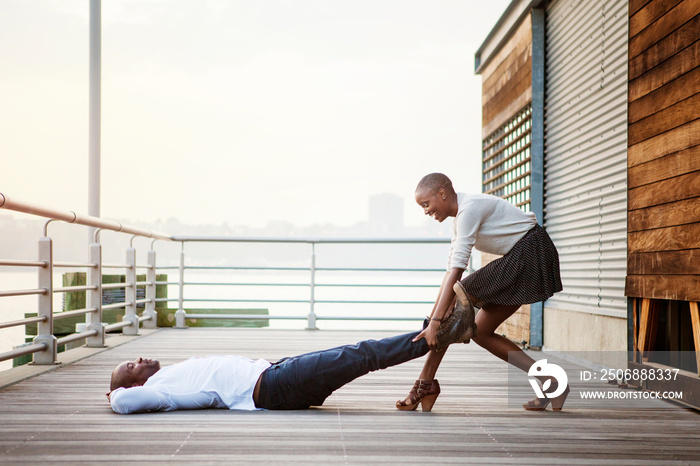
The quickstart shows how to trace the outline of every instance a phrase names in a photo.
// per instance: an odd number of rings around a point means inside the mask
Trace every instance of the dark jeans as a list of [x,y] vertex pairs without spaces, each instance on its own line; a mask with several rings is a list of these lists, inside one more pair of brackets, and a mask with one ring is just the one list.
[[346,345],[331,349],[309,353],[289,358],[285,358],[275,363],[262,374],[257,407],[273,410],[305,409],[311,406],[320,406],[332,392],[355,379],[370,372],[406,362],[427,354],[429,349],[424,338],[413,344],[412,339],[416,337],[419,331],[379,340],[366,340],[353,345]]

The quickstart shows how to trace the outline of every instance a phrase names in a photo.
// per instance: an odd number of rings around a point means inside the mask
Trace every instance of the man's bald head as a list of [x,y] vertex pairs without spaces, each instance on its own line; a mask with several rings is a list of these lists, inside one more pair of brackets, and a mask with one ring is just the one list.
[[416,192],[422,191],[424,194],[432,195],[438,192],[441,188],[444,189],[447,194],[450,195],[455,193],[451,180],[445,175],[441,173],[432,173],[423,177],[419,182],[416,188]]

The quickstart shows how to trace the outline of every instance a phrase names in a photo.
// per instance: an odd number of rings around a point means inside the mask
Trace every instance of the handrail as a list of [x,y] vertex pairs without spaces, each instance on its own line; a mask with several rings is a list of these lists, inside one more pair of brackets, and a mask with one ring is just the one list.
[[78,214],[73,211],[64,211],[45,207],[24,201],[11,199],[0,192],[0,208],[29,214],[76,224],[147,237],[157,239],[170,241],[173,238],[167,234],[127,225],[114,221],[91,216]]
[[32,323],[43,322],[47,320],[47,316],[38,316],[40,317],[35,317],[12,321],[8,322],[0,323],[0,329],[7,328],[24,325]]
[[188,236],[172,235],[171,240],[177,242],[234,242],[238,243],[242,242],[246,243],[250,242],[259,243],[293,243],[316,244],[419,244],[429,244],[450,243],[450,238],[345,238],[341,237],[333,238],[307,237],[245,237],[223,236]]
[[47,289],[41,288],[43,289],[14,290],[16,291],[0,291],[0,297],[24,296],[29,295],[44,295],[48,293]]
[[0,260],[0,266],[12,266],[35,267],[46,267],[48,264],[44,261],[30,261],[8,260]]

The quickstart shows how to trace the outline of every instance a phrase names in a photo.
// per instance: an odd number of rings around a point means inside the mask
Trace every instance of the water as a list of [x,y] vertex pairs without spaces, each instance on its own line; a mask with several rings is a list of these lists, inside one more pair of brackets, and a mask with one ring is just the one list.
[[[278,303],[273,300],[309,300],[310,286],[283,286],[287,284],[309,284],[309,273],[262,271],[258,272],[186,271],[185,283],[266,283],[260,286],[220,286],[186,285],[184,299],[253,299],[262,301],[247,303],[206,302],[185,303],[188,309],[225,308],[242,309],[267,308],[272,316],[306,316],[310,309],[309,303]],[[443,273],[331,272],[317,272],[315,295],[316,301],[335,300],[425,301],[432,303],[437,294],[438,287],[384,288],[329,287],[323,285],[340,283],[351,284],[390,284],[439,285]],[[432,304],[357,304],[317,303],[314,308],[317,316],[370,317],[410,317],[419,319],[431,312]],[[415,321],[363,321],[351,320],[335,321],[317,320],[317,327],[322,330],[368,330],[409,331],[419,328],[420,323]],[[23,319],[26,312],[37,312],[38,296],[0,297],[0,323]],[[13,271],[0,271],[0,290],[37,289],[36,270]],[[0,353],[8,351],[25,342],[25,330],[23,326],[0,330]],[[270,329],[303,329],[307,324],[305,320],[270,320]],[[62,310],[64,296],[57,292],[54,296],[54,311]],[[179,297],[179,286],[168,284],[168,298]],[[54,273],[54,286],[61,286],[64,270]],[[168,282],[178,282],[178,276],[176,271],[168,270]],[[13,363],[9,360],[0,362],[0,371],[11,368]],[[168,302],[168,308],[177,308],[177,302]]]

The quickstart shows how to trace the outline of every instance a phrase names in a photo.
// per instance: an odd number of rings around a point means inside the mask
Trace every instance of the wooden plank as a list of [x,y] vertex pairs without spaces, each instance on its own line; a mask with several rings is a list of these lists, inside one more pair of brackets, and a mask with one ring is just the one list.
[[653,0],[630,0],[629,2],[628,11],[629,9],[628,14],[631,16],[635,14],[640,10],[650,3]]
[[662,17],[629,40],[629,59],[634,58],[653,45],[680,27],[694,17],[700,13],[700,3],[696,0],[686,0],[677,5]]
[[638,315],[639,311],[638,310],[638,301],[641,305],[641,300],[636,299],[638,298],[633,298],[632,312],[633,322],[633,360],[637,361],[638,342],[639,338],[638,331],[639,326],[638,323],[639,318]]
[[700,92],[691,97],[683,100],[657,113],[636,122],[628,127],[628,145],[631,146],[660,134],[688,123],[699,116],[697,110],[700,106]]
[[639,334],[637,339],[638,343],[638,347],[637,348],[643,356],[645,351],[648,331],[650,325],[649,321],[650,315],[650,306],[651,300],[647,298],[642,300],[640,315],[640,319]]
[[628,253],[641,252],[651,252],[675,250],[679,250],[696,249],[700,248],[700,224],[690,224],[688,225],[674,226],[653,230],[637,232],[630,232],[628,235]]
[[655,0],[648,3],[634,12],[630,8],[629,31],[629,36],[632,37],[636,35],[661,17],[683,0],[667,0],[661,1]]
[[[684,175],[691,174],[696,171],[700,171],[700,145],[650,161],[643,164],[634,166],[628,170],[628,186],[630,189]],[[691,180],[687,177],[676,181],[679,183],[687,183]]]
[[493,55],[487,64],[483,68],[480,73],[482,77],[482,83],[492,75],[497,73],[497,71],[503,62],[507,61],[509,56],[514,52],[517,47],[514,46],[517,44],[531,44],[532,40],[532,34],[531,17],[528,15],[522,23],[518,27],[514,34],[509,38],[507,43],[502,46],[495,55]]
[[532,51],[531,38],[527,38],[527,42],[523,44],[515,44],[511,52],[505,59],[488,77],[483,76],[482,87],[482,96],[485,102],[493,97],[503,85],[507,83],[521,67],[526,66],[530,64]]
[[700,301],[700,276],[696,275],[628,275],[626,279],[625,296],[631,297],[670,300],[693,301]]
[[700,145],[700,118],[691,122],[668,131],[629,147],[628,152],[628,167],[633,167],[637,165],[651,161],[695,146]]
[[515,72],[491,98],[483,103],[482,113],[483,111],[482,121],[484,126],[491,124],[495,118],[519,96],[525,93],[532,86],[531,79],[531,68],[528,63],[520,67]]
[[629,81],[628,98],[630,102],[635,101],[697,67],[700,62],[700,39],[690,46],[676,54],[656,67],[650,70],[636,78]]
[[646,298],[642,300],[642,302],[638,343],[638,349],[642,356],[642,360],[646,360],[648,352],[653,348],[656,337],[656,331],[658,323],[658,303],[650,299]]
[[628,119],[630,124],[643,119],[651,115],[671,106],[700,92],[700,67],[698,67],[663,86],[634,101],[630,101],[628,105],[628,110],[629,114]]
[[697,302],[689,302],[690,308],[692,326],[695,349],[696,357],[696,366],[698,374],[700,375],[700,312],[699,307]]
[[514,98],[503,110],[493,117],[489,124],[482,125],[482,140],[487,138],[490,134],[508,121],[528,104],[531,102],[532,96],[532,89],[530,85],[521,95]]
[[681,200],[693,198],[700,196],[700,170],[691,173],[664,180],[651,184],[639,186],[628,191],[628,210],[631,211],[648,207]]
[[665,251],[646,253],[632,253],[628,254],[627,263],[627,273],[630,275],[700,275],[700,249],[692,249],[694,250],[670,251]]
[[697,32],[700,28],[700,14],[682,26],[667,37],[645,50],[641,54],[634,58],[629,60],[628,80],[633,80],[676,54],[698,40]]
[[675,202],[642,209],[635,210],[628,212],[628,232],[633,232],[694,223],[700,223],[700,197],[696,197]]

